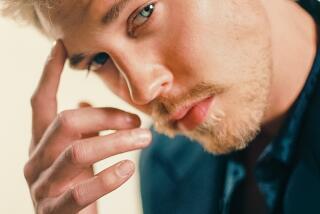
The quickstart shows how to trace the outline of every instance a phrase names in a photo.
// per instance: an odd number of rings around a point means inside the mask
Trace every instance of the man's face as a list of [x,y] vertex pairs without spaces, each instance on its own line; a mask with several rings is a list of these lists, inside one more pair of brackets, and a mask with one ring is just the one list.
[[[208,151],[215,153],[224,153],[243,148],[255,137],[262,122],[268,97],[271,78],[271,52],[268,21],[260,1],[244,0],[156,0],[152,1],[142,0],[66,0],[55,3],[49,10],[42,6],[37,11],[48,33],[56,39],[62,39],[74,66],[85,70],[88,66],[97,73],[114,93],[132,105],[153,117],[157,130],[171,136],[181,133],[199,141]],[[120,4],[112,8],[116,2]]]

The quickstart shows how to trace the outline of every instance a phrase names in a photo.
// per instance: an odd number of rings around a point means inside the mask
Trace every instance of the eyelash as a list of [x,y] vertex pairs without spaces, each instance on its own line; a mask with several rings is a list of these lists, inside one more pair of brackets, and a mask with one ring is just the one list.
[[[155,2],[151,2],[151,3],[146,4],[135,11],[131,17],[129,18],[128,23],[129,28],[128,31],[129,36],[134,37],[132,38],[136,37],[136,35],[135,33],[137,29],[143,26],[149,22],[154,12],[156,3]],[[137,21],[139,15],[141,15],[141,17],[146,19],[146,21],[139,25],[138,23],[136,26],[133,24],[136,20]],[[149,16],[145,16],[142,14],[147,7],[151,11]],[[147,13],[149,12],[148,10]]]
[[[128,21],[129,28],[128,33],[131,37],[136,37],[135,33],[138,28],[144,25],[149,21],[152,16],[154,12],[156,3],[154,2],[153,2],[146,4],[147,5],[141,7],[135,11]],[[99,57],[103,57],[108,58],[102,63],[95,63],[101,66],[95,70],[97,70],[107,62],[109,58],[108,54],[107,54],[103,52],[97,54],[89,61],[88,68],[87,67],[88,73],[91,71],[92,71],[92,67],[94,66],[95,60],[98,61]],[[142,19],[144,18],[147,20],[138,26],[134,26],[132,22],[136,21],[139,15],[143,16]],[[146,16],[142,15],[142,12],[147,8],[151,11],[149,16]]]

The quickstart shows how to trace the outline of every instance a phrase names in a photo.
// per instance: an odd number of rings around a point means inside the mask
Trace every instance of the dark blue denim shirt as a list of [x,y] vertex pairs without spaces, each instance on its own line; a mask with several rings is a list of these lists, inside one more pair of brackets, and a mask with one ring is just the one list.
[[[291,171],[291,167],[294,165],[295,157],[297,150],[297,141],[300,128],[306,108],[314,90],[317,78],[319,78],[320,72],[320,47],[318,49],[312,69],[302,91],[291,108],[288,116],[278,135],[263,151],[256,164],[254,173],[257,184],[265,200],[268,211],[267,213],[281,213],[281,201],[283,197],[283,193],[286,187],[287,179]],[[237,203],[242,200],[241,196],[235,193],[240,187],[246,176],[246,170],[244,164],[238,157],[242,155],[246,151],[241,151],[231,155],[227,164],[226,177],[224,191],[224,199],[222,204],[223,210],[225,214],[230,213],[231,208]]]

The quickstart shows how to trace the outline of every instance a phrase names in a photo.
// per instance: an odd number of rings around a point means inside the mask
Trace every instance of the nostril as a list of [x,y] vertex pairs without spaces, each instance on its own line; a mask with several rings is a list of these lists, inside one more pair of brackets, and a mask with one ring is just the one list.
[[132,100],[134,104],[141,105],[148,104],[159,96],[161,96],[167,93],[171,90],[173,83],[173,76],[168,70],[161,67],[150,67],[153,69],[149,72],[146,72],[142,75],[133,75],[129,76],[127,83],[130,90],[130,95]]
[[166,92],[170,90],[172,83],[171,81],[165,81],[167,82],[163,82],[161,85],[162,92]]
[[167,82],[164,83],[163,82],[161,86],[164,87],[168,87],[169,85],[169,83]]

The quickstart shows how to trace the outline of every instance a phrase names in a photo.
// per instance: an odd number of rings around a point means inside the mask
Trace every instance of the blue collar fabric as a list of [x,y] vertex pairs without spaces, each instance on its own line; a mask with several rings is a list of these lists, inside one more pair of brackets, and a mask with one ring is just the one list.
[[[266,205],[268,210],[267,213],[278,213],[281,208],[281,202],[282,194],[285,188],[288,177],[290,173],[296,157],[299,152],[298,149],[298,140],[305,113],[307,111],[310,100],[314,95],[317,81],[320,79],[320,46],[318,48],[313,65],[306,82],[300,94],[289,111],[288,116],[278,134],[264,150],[257,161],[254,174],[255,174],[257,184],[264,197]],[[242,199],[235,195],[236,190],[240,188],[240,185],[246,177],[246,169],[240,158],[244,154],[246,150],[238,152],[236,152],[230,155],[230,158],[227,164],[224,192],[223,207],[224,213],[228,213],[240,204],[241,204]]]
[[299,136],[299,135],[303,118],[310,100],[313,95],[316,84],[319,78],[320,68],[320,49],[319,47],[310,73],[302,91],[291,108],[288,116],[278,135],[272,142],[264,151],[260,157],[258,161],[259,162],[264,159],[269,155],[271,155],[276,159],[281,162],[288,165],[293,162],[296,146],[296,142]]

